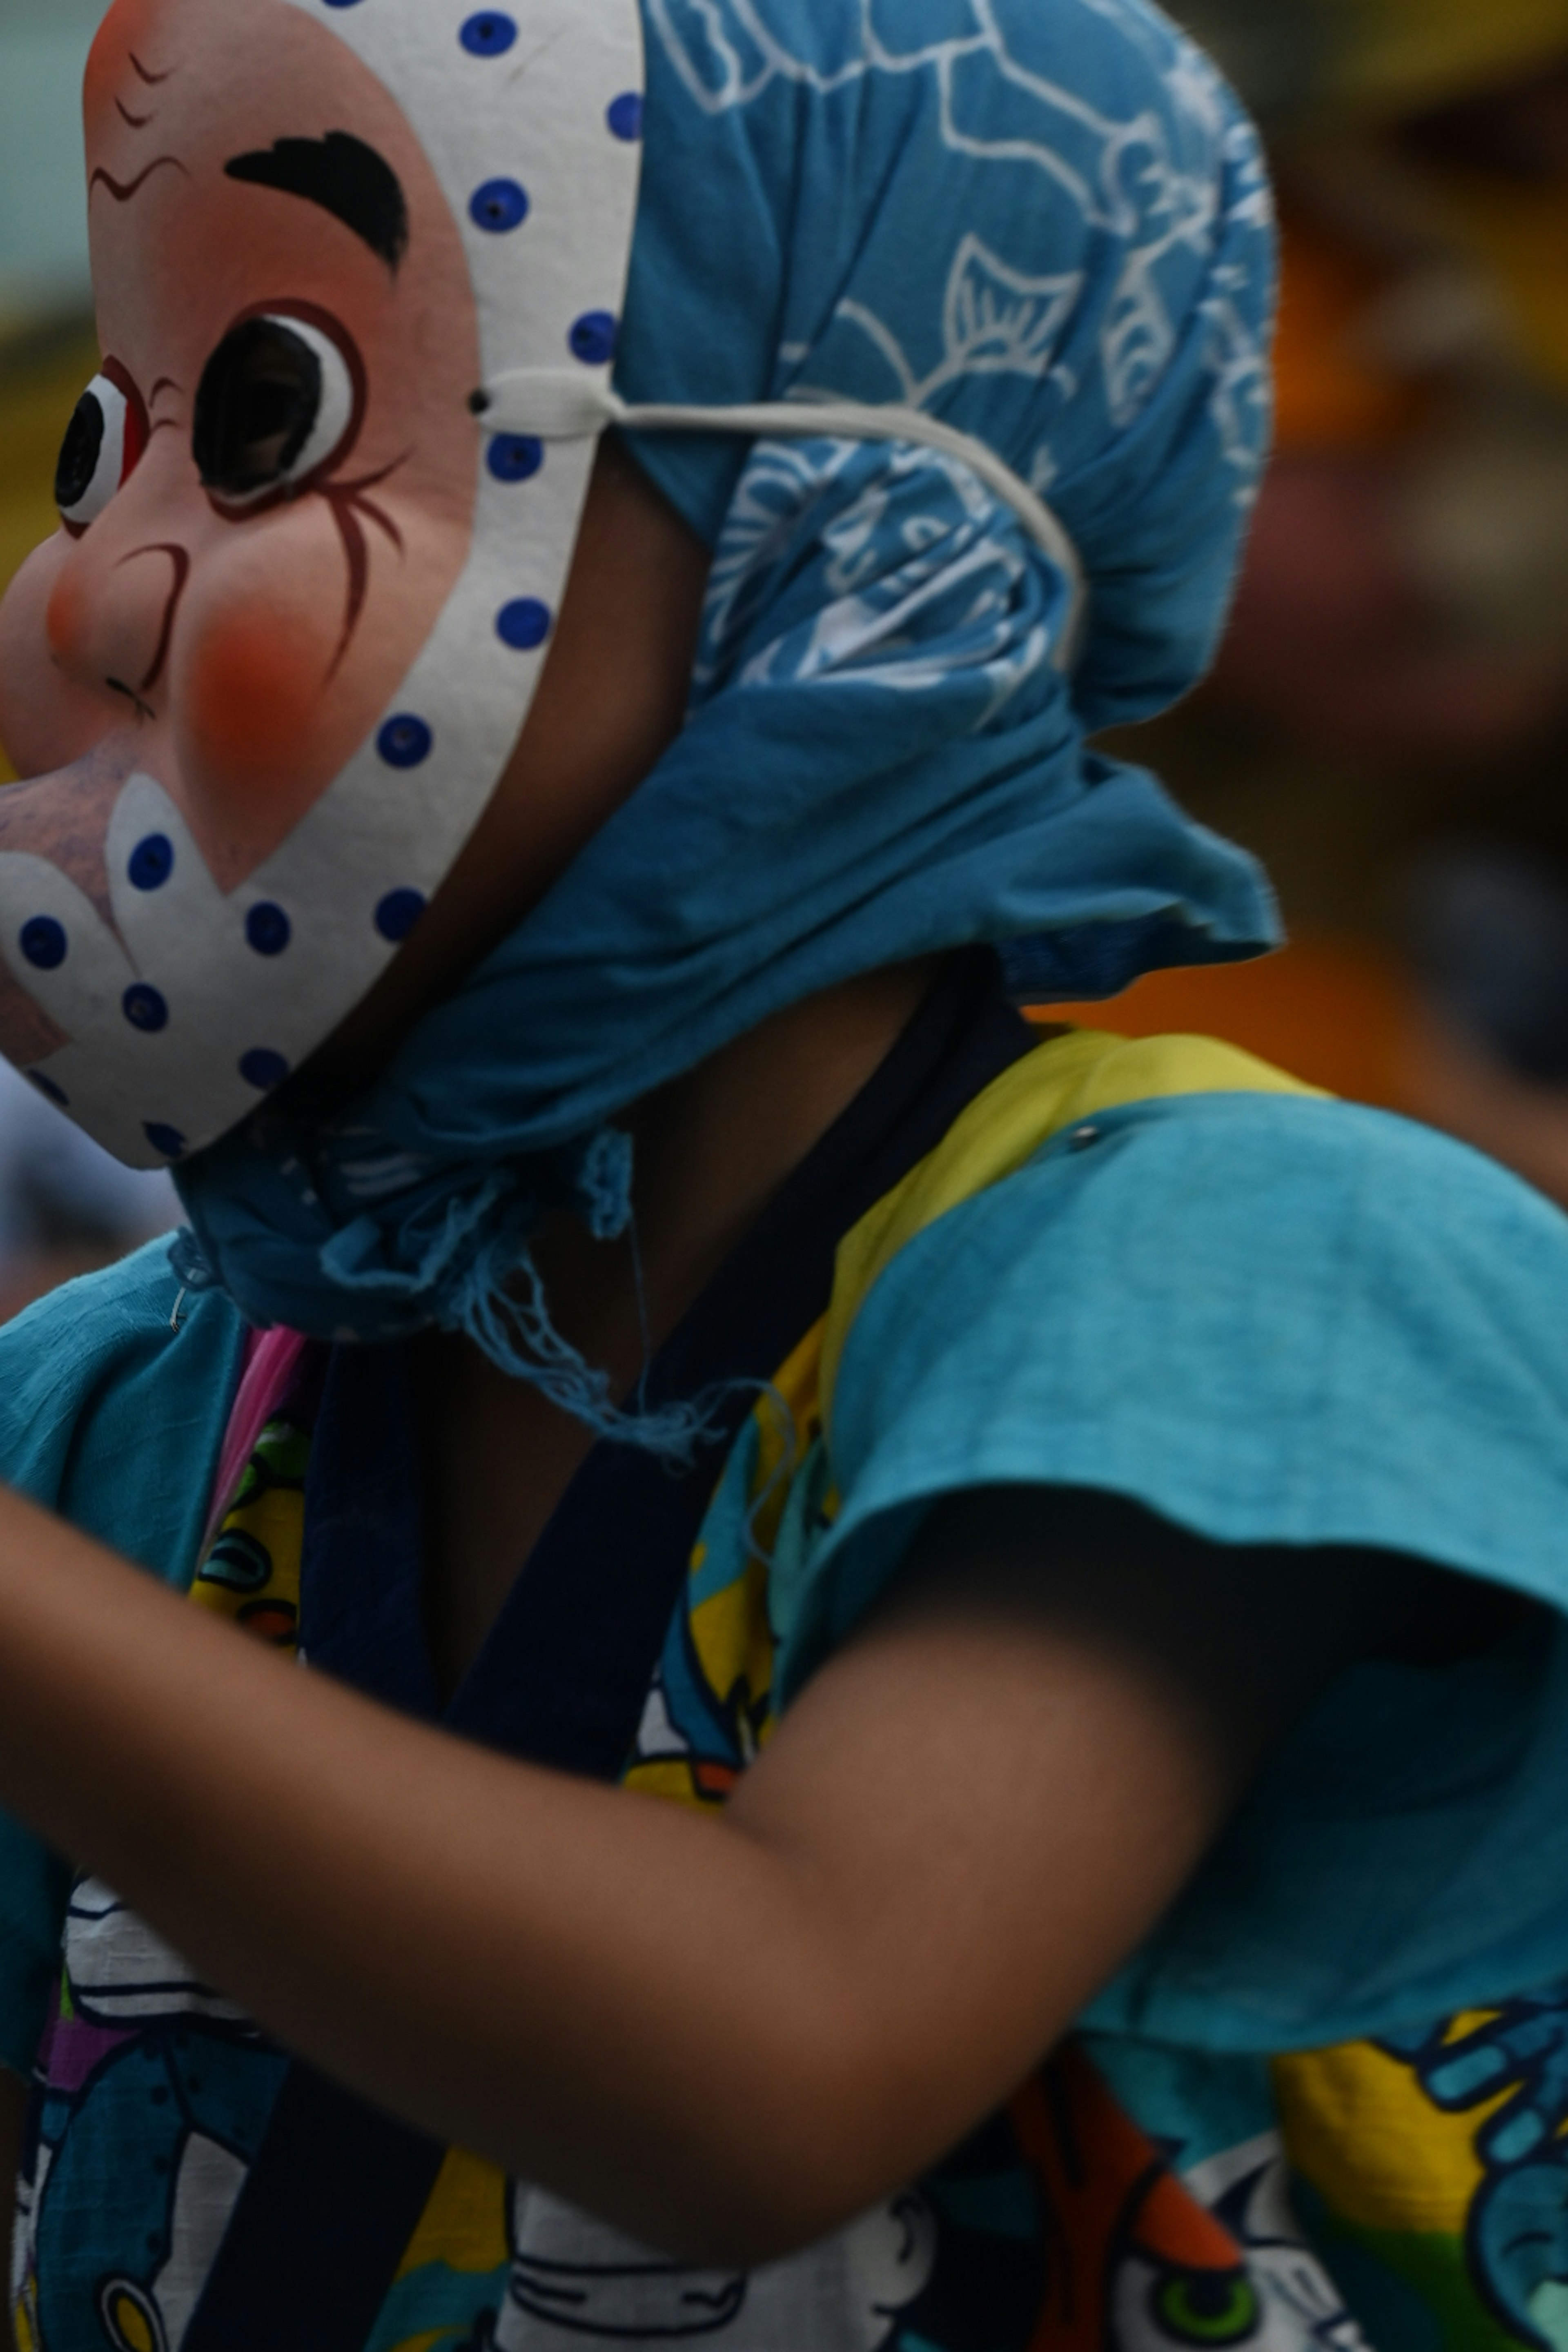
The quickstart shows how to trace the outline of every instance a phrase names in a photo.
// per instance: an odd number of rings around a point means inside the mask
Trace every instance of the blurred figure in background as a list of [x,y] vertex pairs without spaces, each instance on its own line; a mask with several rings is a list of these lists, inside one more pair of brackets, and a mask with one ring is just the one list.
[[1268,966],[1149,983],[1096,1016],[1113,1028],[1215,1028],[1331,1086],[1433,1120],[1483,1146],[1568,1204],[1568,0],[1177,0],[1177,13],[1219,56],[1268,125],[1284,229],[1278,446],[1223,661],[1212,685],[1158,735],[1153,759],[1202,813],[1261,850],[1279,883],[1297,945]]
[[105,1265],[179,1223],[182,1212],[167,1174],[130,1171],[112,1160],[55,1110],[7,1064],[0,1062],[0,1322],[62,1282]]
[[1563,726],[1568,705],[1568,0],[1194,0],[1194,28],[1215,35],[1271,115],[1285,235],[1278,457],[1265,496],[1220,689],[1327,752],[1458,764],[1512,752]]

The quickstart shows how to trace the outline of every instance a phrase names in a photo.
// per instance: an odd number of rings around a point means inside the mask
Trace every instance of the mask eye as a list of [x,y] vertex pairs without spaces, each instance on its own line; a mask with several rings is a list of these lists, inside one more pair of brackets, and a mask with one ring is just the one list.
[[146,446],[149,432],[145,408],[132,380],[118,362],[109,360],[80,397],[67,430],[57,468],[55,490],[57,502],[67,529],[79,535],[102,512],[134,469]]
[[258,316],[242,321],[225,337],[206,363],[196,398],[192,447],[205,488],[225,506],[258,504],[297,489],[331,463],[356,430],[362,404],[357,357],[321,327],[296,317]]

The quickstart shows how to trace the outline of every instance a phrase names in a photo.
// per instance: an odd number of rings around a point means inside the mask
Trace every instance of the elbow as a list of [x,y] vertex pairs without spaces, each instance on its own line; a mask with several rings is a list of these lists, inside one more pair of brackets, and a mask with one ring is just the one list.
[[812,2067],[776,2099],[738,2100],[723,2129],[688,2149],[687,2163],[664,2168],[647,2232],[673,2259],[708,2271],[746,2273],[787,2259],[853,2225],[898,2236],[909,2225],[907,2187],[936,2151],[917,2150],[914,2135],[898,2128],[890,2101],[842,2074],[830,2082]]
[[802,2196],[800,2182],[758,2181],[752,2189],[738,2191],[733,2180],[703,2198],[694,2198],[690,2208],[676,2218],[674,2232],[663,2231],[660,2242],[674,2261],[719,2274],[749,2273],[782,2262],[834,2235],[858,2217],[860,2206],[843,2207],[836,2200]]
[[759,2184],[756,2194],[737,2194],[732,2183],[674,2218],[674,2228],[659,2231],[659,2250],[681,2265],[718,2274],[749,2273],[795,2256],[859,2221],[875,2222],[878,2200],[819,2199],[800,2195],[800,2183]]

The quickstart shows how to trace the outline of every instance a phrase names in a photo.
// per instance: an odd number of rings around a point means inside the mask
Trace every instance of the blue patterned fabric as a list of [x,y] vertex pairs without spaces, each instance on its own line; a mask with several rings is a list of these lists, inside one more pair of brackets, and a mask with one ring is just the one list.
[[[1140,0],[647,0],[647,164],[616,383],[628,401],[722,404],[816,394],[914,404],[985,441],[1053,503],[1080,551],[1090,585],[1088,638],[1071,677],[1059,667],[1068,586],[1013,516],[961,464],[905,444],[637,436],[639,460],[716,551],[689,725],[655,772],[458,997],[425,1020],[352,1118],[307,1136],[268,1113],[180,1171],[207,1272],[254,1321],[383,1339],[441,1321],[509,1364],[605,1425],[607,1402],[553,1346],[541,1302],[504,1303],[542,1201],[580,1190],[582,1144],[627,1104],[784,1005],[861,971],[974,940],[998,943],[1021,996],[1109,994],[1147,968],[1257,953],[1276,937],[1268,891],[1251,861],[1184,817],[1147,773],[1086,751],[1088,733],[1164,707],[1202,673],[1218,632],[1266,444],[1273,254],[1268,193],[1253,131],[1201,54]],[[585,1196],[602,1230],[624,1219],[626,1168],[600,1152]]]

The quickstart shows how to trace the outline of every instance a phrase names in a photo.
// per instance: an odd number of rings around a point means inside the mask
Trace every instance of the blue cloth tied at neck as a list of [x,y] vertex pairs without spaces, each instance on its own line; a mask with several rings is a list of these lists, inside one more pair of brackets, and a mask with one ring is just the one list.
[[527,1244],[543,1213],[574,1203],[606,1235],[629,1219],[629,1149],[606,1138],[616,1114],[785,1005],[873,967],[979,940],[995,943],[1019,1000],[1109,995],[1148,969],[1256,955],[1279,937],[1268,888],[1252,860],[1184,816],[1147,772],[1089,749],[1092,733],[1168,706],[1210,660],[1267,445],[1273,250],[1269,198],[1255,133],[1201,53],[1139,0],[648,0],[645,177],[616,383],[628,402],[731,404],[808,396],[917,405],[986,442],[1055,507],[1089,577],[1089,628],[1070,675],[1055,660],[1068,617],[1068,584],[1012,514],[959,462],[911,444],[637,435],[637,457],[715,552],[688,724],[658,765],[508,940],[409,1034],[382,1079],[342,1119],[308,1132],[267,1110],[179,1171],[194,1229],[176,1260],[187,1280],[224,1286],[252,1321],[376,1341],[436,1325],[468,1331],[494,1358],[604,1427],[626,1427],[599,1382],[552,1333]]

